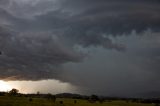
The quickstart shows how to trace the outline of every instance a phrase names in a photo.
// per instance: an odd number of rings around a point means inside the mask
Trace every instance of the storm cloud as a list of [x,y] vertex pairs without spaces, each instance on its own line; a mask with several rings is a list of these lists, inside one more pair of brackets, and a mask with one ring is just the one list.
[[[160,45],[159,47],[160,11],[160,2],[157,0],[149,1],[151,0],[100,0],[102,1],[94,0],[80,0],[78,1],[72,0],[9,0],[0,0],[0,49],[2,53],[0,57],[0,79],[7,80],[32,80],[53,79],[57,79],[61,81],[65,81],[82,86],[86,86],[91,89],[95,85],[91,82],[97,82],[98,86],[103,86],[103,83],[111,81],[113,78],[105,79],[105,74],[109,73],[115,77],[120,78],[124,81],[125,77],[120,75],[121,72],[127,74],[144,73],[144,77],[147,76],[144,82],[148,81],[148,72],[153,72],[154,80],[159,76],[156,76],[160,68],[159,65],[159,53]],[[102,70],[104,74],[101,74],[97,71],[91,68],[94,63],[99,69],[96,70]],[[112,84],[116,89],[118,85],[126,85],[130,82],[124,82],[117,85]],[[103,80],[95,80],[94,76],[98,74]],[[93,55],[92,48],[96,48],[97,54]],[[91,77],[89,79],[83,78],[84,73]],[[93,63],[89,60],[85,60],[89,57],[93,57]],[[82,71],[74,67],[82,67]],[[134,81],[138,83],[138,81],[129,80],[133,83]],[[96,60],[100,56],[101,60]],[[101,87],[96,89],[97,91],[101,89]],[[80,81],[81,77],[85,80]],[[139,75],[137,79],[141,80]],[[117,64],[113,63],[117,60]],[[135,69],[138,71],[130,71]],[[104,70],[112,70],[111,72]],[[106,89],[108,85],[103,87]],[[109,50],[112,53],[108,53]],[[124,59],[124,62],[120,62]],[[117,90],[119,93],[121,90]],[[107,55],[111,57],[106,57]],[[118,74],[113,74],[117,72]],[[88,73],[93,73],[92,75]]]

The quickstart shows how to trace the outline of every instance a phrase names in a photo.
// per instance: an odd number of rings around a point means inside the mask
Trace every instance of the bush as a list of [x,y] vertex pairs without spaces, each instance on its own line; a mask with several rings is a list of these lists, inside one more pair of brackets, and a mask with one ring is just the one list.
[[63,104],[63,101],[58,102],[61,104]]
[[29,101],[32,102],[34,100],[31,98],[29,98]]

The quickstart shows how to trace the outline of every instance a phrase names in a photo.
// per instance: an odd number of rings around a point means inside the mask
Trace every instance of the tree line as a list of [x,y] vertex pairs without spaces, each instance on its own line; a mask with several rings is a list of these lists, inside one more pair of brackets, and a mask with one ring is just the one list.
[[[141,103],[152,104],[150,103],[160,104],[160,98],[152,98],[148,99],[138,98],[127,98],[113,97],[109,97],[94,95],[89,96],[77,94],[65,93],[58,94],[54,95],[49,93],[47,94],[42,94],[39,92],[38,92],[34,94],[25,94],[19,93],[19,90],[14,88],[13,89],[7,92],[0,92],[0,96],[11,96],[24,97],[28,97],[29,99],[29,101],[33,101],[32,97],[33,98],[45,98],[54,102],[56,101],[56,98],[69,98],[74,99],[74,103],[77,103],[77,101],[75,100],[80,99],[86,100],[91,103],[100,102],[100,103],[107,102],[111,102],[117,100],[122,100],[128,102],[126,103],[132,102]],[[62,105],[63,102],[64,101],[60,101]]]

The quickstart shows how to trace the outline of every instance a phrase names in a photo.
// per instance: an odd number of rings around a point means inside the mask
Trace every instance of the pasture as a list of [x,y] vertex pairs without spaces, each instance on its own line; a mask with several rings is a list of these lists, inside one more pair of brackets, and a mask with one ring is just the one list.
[[52,100],[51,100],[44,98],[37,98],[23,97],[7,96],[0,96],[0,106],[159,106],[156,104],[151,104],[137,103],[129,101],[118,100],[110,101],[106,101],[102,103],[98,102],[96,102],[92,103],[87,100],[75,99],[59,98],[57,98],[55,102]]

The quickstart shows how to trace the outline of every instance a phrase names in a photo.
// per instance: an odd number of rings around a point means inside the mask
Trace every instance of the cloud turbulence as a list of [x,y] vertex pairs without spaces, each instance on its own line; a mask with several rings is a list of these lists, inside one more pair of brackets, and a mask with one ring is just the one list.
[[[109,84],[103,85],[105,83],[109,83],[111,87],[124,86],[116,92],[120,92],[126,89],[130,89],[127,91],[131,91],[131,88],[126,88],[127,84],[136,82],[133,84],[137,89],[141,89],[137,83],[145,83],[144,87],[148,87],[148,91],[152,90],[147,83],[154,82],[158,78],[160,68],[159,63],[160,39],[159,35],[160,31],[160,2],[157,0],[112,0],[80,0],[78,1],[72,0],[2,0],[0,2],[0,50],[2,54],[0,57],[0,79],[7,80],[32,80],[55,79],[62,81],[66,81],[78,85],[93,88],[98,84],[99,88],[95,88],[92,92],[102,91],[102,94],[107,94],[105,90],[106,89],[111,92],[115,91],[116,89],[107,88]],[[138,75],[136,81],[125,82],[125,78],[121,73],[131,74],[134,78],[138,72],[143,74]],[[90,53],[85,53],[85,50],[89,50],[95,48],[100,51],[93,56]],[[85,60],[90,54],[91,58],[95,58],[93,64],[86,66],[86,61],[90,62],[90,60]],[[121,78],[124,83],[118,82],[114,82],[114,77],[116,79]],[[94,75],[103,79],[101,80],[95,80]],[[89,79],[82,78],[84,74],[88,75]],[[103,71],[101,75],[100,70],[114,70],[112,71]],[[93,69],[89,67],[97,67],[97,71]],[[160,86],[155,86],[155,90],[159,89]],[[79,69],[75,67],[82,67],[82,70]],[[153,78],[151,73],[146,75],[149,72],[153,73]],[[103,59],[98,61],[98,57]],[[121,53],[123,57],[119,57]],[[73,64],[66,66],[65,64]],[[149,76],[150,80],[146,80]],[[117,86],[113,84],[118,83]],[[77,70],[75,72],[71,70]],[[83,80],[80,81],[81,77]],[[91,65],[96,64],[95,66]]]

